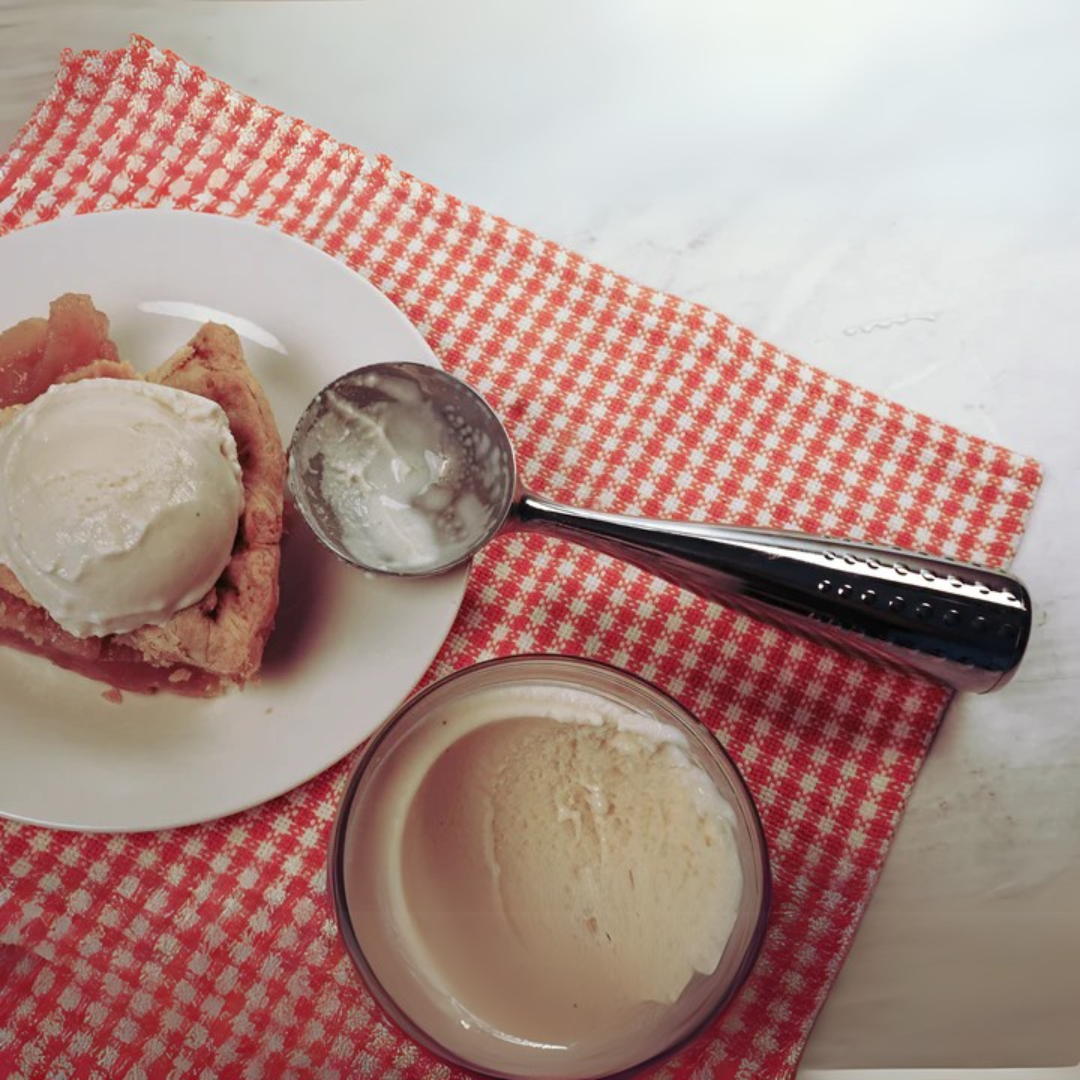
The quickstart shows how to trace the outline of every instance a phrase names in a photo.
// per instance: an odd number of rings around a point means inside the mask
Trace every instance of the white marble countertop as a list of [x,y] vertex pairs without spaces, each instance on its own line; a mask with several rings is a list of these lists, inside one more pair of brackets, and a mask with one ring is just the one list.
[[116,47],[136,30],[238,86],[369,151],[387,152],[402,168],[649,284],[716,307],[798,357],[1043,461],[1047,477],[1017,565],[1038,604],[1037,630],[1022,670],[1006,691],[957,703],[933,748],[857,941],[805,1052],[805,1069],[1016,1067],[1074,1065],[1080,1058],[1080,588],[1080,562],[1069,562],[1080,477],[1080,306],[1079,138],[1080,6],[1069,0],[958,0],[935,2],[608,0],[456,0],[372,0],[362,3],[68,3],[57,0],[0,0],[0,142],[6,144],[49,86],[61,47]]

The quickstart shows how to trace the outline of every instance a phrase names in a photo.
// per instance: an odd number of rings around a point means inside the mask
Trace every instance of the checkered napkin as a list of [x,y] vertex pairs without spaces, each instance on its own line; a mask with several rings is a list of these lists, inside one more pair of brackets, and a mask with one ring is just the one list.
[[[931,421],[803,365],[712,311],[642,287],[268,107],[138,38],[120,52],[65,54],[55,88],[0,162],[0,232],[67,214],[127,207],[174,207],[252,218],[303,238],[360,272],[406,313],[448,369],[475,384],[506,418],[529,485],[569,502],[654,515],[784,527],[908,546],[1000,565],[1012,556],[1040,477],[1036,463]],[[221,822],[150,835],[71,835],[10,823],[0,825],[0,1076],[266,1076],[445,1078],[462,1075],[422,1051],[385,1022],[355,978],[335,933],[324,885],[326,835],[350,762],[343,762],[291,794]],[[553,540],[520,534],[500,540],[477,559],[460,616],[428,679],[491,656],[530,651],[570,653],[607,661],[654,681],[715,729],[743,772],[763,815],[775,874],[774,908],[764,952],[736,1005],[659,1073],[666,1077],[783,1077],[792,1075],[806,1036],[848,949],[948,695],[942,689],[826,650],[696,598],[630,567]]]

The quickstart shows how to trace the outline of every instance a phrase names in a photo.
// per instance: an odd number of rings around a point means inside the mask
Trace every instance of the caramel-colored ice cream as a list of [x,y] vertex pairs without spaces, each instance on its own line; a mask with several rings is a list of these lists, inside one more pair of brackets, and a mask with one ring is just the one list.
[[694,980],[716,970],[734,924],[743,886],[732,808],[691,756],[682,731],[584,690],[547,686],[501,686],[441,706],[405,739],[379,773],[367,802],[356,864],[379,870],[351,883],[358,900],[353,916],[364,952],[393,998],[446,1047],[488,1068],[541,1073],[556,1068],[553,1056],[589,1076],[648,1056],[667,1015]]

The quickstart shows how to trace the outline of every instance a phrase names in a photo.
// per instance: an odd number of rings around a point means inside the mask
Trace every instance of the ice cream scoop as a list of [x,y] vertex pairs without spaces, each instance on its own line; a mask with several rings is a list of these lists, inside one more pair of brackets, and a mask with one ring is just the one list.
[[648,519],[566,506],[524,490],[518,483],[511,440],[497,415],[471,386],[438,369],[421,364],[389,363],[362,368],[341,377],[314,398],[295,429],[289,453],[289,485],[303,515],[321,541],[343,559],[366,570],[417,577],[440,573],[467,560],[501,531],[515,529],[555,535],[625,560],[704,596],[843,649],[926,676],[958,690],[985,692],[1004,685],[1019,666],[1029,637],[1032,613],[1027,589],[1012,574],[905,551],[776,530]]
[[194,394],[135,379],[89,379],[53,387],[22,409],[0,434],[0,562],[12,571],[25,590],[69,633],[81,637],[121,633],[149,624],[161,624],[208,592],[229,562],[244,499],[236,447],[225,414],[215,402]]

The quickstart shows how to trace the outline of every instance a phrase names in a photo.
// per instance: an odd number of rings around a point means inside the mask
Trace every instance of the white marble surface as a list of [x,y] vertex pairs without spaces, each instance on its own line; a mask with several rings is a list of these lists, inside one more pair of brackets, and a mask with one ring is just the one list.
[[1074,205],[1080,186],[1080,6],[1070,0],[953,0],[949,2],[570,0],[371,0],[365,3],[75,3],[0,0],[0,141],[6,143],[49,85],[60,47],[114,47],[136,30],[254,94],[453,192],[655,286],[713,305],[793,353],[907,404],[1042,459],[1048,475],[1017,565],[1039,605],[1038,626],[1025,667],[1005,692],[957,704],[933,749],[859,937],[807,1049],[805,1068],[1070,1066],[1080,1060],[1080,564],[1071,562],[1080,475],[1080,215]]

